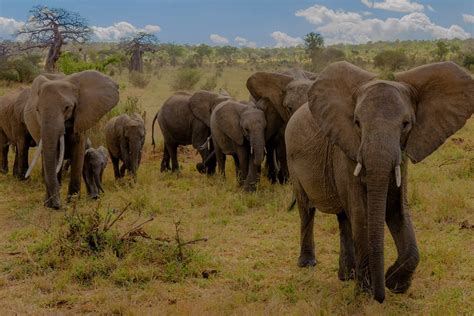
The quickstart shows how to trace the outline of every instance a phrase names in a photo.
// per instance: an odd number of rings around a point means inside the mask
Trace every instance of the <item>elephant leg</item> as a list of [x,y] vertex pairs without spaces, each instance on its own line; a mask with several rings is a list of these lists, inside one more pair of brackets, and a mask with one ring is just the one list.
[[170,155],[167,149],[167,146],[165,141],[163,152],[163,157],[161,163],[160,172],[164,172],[170,170],[171,170],[170,163]]
[[18,176],[20,180],[24,180],[24,177],[29,166],[28,157],[29,145],[29,141],[24,140],[20,142],[19,142],[17,151],[18,157],[18,161],[19,163],[17,167],[18,169]]
[[286,151],[285,145],[284,141],[281,141],[278,145],[276,151],[277,149],[277,160],[279,161],[280,167],[279,171],[278,172],[278,179],[280,184],[284,184],[288,182],[289,178],[289,174],[287,162]]
[[256,190],[256,185],[258,181],[258,166],[251,162],[249,162],[248,168],[248,172],[245,181],[244,186],[244,190],[248,192],[255,192]]
[[8,173],[8,155],[9,147],[7,138],[3,131],[0,131],[0,152],[1,156],[0,163],[0,172],[5,174]]
[[122,165],[120,168],[120,177],[124,177],[126,173],[127,168],[128,169],[126,164],[124,161]]
[[13,176],[17,178],[19,178],[18,167],[19,169],[19,149],[18,145],[15,145],[15,155],[13,169]]
[[361,292],[359,291],[370,293],[371,291],[371,281],[369,267],[369,256],[367,227],[366,212],[365,207],[360,200],[361,204],[356,207],[351,208],[351,214],[350,216],[353,240],[354,241],[355,265],[356,293]]
[[67,198],[69,202],[73,196],[80,194],[81,182],[83,166],[84,161],[85,143],[85,136],[82,134],[75,134],[72,138],[73,143],[71,147],[70,166],[70,179]]
[[339,279],[343,281],[347,280],[354,279],[355,269],[355,256],[354,243],[352,237],[352,232],[350,222],[347,217],[346,213],[338,213],[337,217],[339,225],[340,235],[340,247],[339,266],[338,275]]
[[243,185],[245,184],[245,181],[247,177],[249,169],[249,151],[246,147],[242,146],[241,146],[237,148],[237,155],[239,162],[240,168],[240,172],[238,180],[238,184],[242,186]]
[[300,183],[294,183],[294,187],[300,218],[300,254],[298,260],[298,267],[306,267],[315,266],[317,262],[315,255],[315,249],[313,229],[314,227],[314,218],[316,209],[310,205],[309,199],[307,195],[299,184]]
[[234,162],[235,175],[238,182],[239,182],[239,186],[241,184],[240,182],[242,177],[241,174],[241,168],[239,159],[237,154],[232,154],[232,155]]
[[113,165],[115,179],[119,179],[121,178],[121,174],[119,168],[119,159],[115,157],[111,156],[111,160]]
[[225,162],[226,158],[222,151],[220,147],[216,146],[215,145],[215,150],[217,163],[218,169],[220,174],[225,177]]
[[403,211],[399,208],[393,208],[389,207],[386,214],[386,221],[396,246],[398,255],[397,259],[393,265],[386,271],[385,280],[386,285],[393,293],[405,293],[410,286],[413,274],[419,262],[419,254],[412,222],[407,208]]
[[267,173],[267,177],[272,184],[275,184],[277,181],[277,170],[275,162],[275,149],[274,145],[272,141],[268,141],[265,146],[266,150],[266,161]]
[[178,145],[172,144],[167,143],[166,146],[171,159],[171,168],[172,172],[178,172],[179,170],[179,163],[177,157],[177,151]]
[[[207,168],[207,173],[208,175],[212,175],[215,174],[216,169],[216,165],[217,161],[215,154],[214,156],[207,159],[208,160],[206,164]],[[212,153],[214,150],[214,146],[211,140],[210,147],[210,152]]]

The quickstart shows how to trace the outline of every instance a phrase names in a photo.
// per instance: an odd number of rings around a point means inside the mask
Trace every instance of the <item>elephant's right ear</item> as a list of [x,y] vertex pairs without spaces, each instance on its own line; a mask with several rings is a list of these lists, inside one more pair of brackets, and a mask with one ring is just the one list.
[[353,122],[355,107],[356,92],[359,87],[368,81],[376,77],[376,75],[343,61],[334,63],[326,67],[320,74],[308,92],[309,108],[316,122],[324,133],[330,140],[341,148],[348,157],[355,161],[360,145],[360,140]]
[[286,86],[295,78],[283,74],[268,72],[256,72],[248,78],[246,85],[252,97],[258,100],[262,98],[267,98],[275,108],[282,118],[287,122],[291,114],[285,109],[283,104]]
[[247,106],[236,102],[226,102],[219,107],[215,109],[216,122],[222,132],[230,138],[239,145],[242,145],[244,141],[242,130],[240,124],[240,115],[239,110]]
[[203,91],[198,91],[194,93],[191,97],[189,101],[189,106],[192,113],[196,117],[210,128],[210,117],[215,103],[217,98],[219,98],[218,94],[212,92],[201,90]]
[[38,122],[39,120],[37,115],[39,95],[44,84],[51,81],[44,76],[40,75],[33,80],[29,94],[23,114],[23,118],[30,134],[31,134],[34,140],[38,143],[41,137],[41,128]]
[[66,77],[66,79],[77,86],[79,93],[74,125],[74,131],[79,132],[86,131],[96,124],[100,119],[114,107],[115,107],[119,100],[119,86],[109,77],[97,71],[87,70]]

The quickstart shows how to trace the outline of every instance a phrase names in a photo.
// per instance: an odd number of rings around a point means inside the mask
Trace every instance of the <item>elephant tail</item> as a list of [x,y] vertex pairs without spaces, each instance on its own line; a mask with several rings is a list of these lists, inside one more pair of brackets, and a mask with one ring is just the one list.
[[99,191],[103,193],[104,193],[104,191],[102,187],[100,177],[98,173],[94,173],[93,178],[94,178],[93,180],[95,183],[98,190]]
[[156,146],[154,136],[154,129],[155,123],[158,117],[159,111],[158,111],[155,116],[152,123],[152,140],[153,152],[155,152],[155,150]]

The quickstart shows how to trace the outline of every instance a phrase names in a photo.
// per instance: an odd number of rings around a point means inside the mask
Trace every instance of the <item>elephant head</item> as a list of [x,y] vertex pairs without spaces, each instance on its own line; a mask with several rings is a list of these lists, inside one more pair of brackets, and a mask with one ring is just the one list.
[[212,112],[217,105],[231,98],[226,91],[222,91],[222,93],[216,93],[202,90],[194,93],[191,97],[189,101],[189,107],[196,118],[203,122],[206,126],[210,127],[210,117]]
[[[250,77],[247,81],[247,87],[252,97],[258,100],[265,98],[275,109],[283,120],[285,122],[287,122],[292,114],[300,107],[307,102],[307,93],[313,83],[314,79],[309,79],[305,72],[301,70],[295,74],[295,70],[294,70],[286,73],[261,72],[257,72]],[[310,73],[312,78],[313,78],[317,75]]]
[[39,75],[33,82],[31,89],[31,95],[25,108],[24,114],[25,122],[30,133],[38,145],[37,151],[26,177],[30,173],[41,152],[43,153],[44,176],[47,190],[47,196],[55,201],[47,203],[59,208],[59,184],[57,174],[62,166],[65,150],[65,134],[71,135],[80,134],[91,128],[104,115],[116,105],[119,99],[118,85],[108,77],[96,71],[84,71],[79,73],[50,80],[45,76]]
[[255,165],[260,165],[262,162],[264,157],[265,135],[266,122],[264,112],[254,106],[246,105],[235,101],[228,101],[225,106],[223,106],[216,111],[216,120],[221,130],[234,142],[239,145],[243,145],[245,140],[247,140],[249,144],[251,157]]
[[[404,152],[414,164],[421,161],[435,150],[451,135],[463,126],[474,110],[474,82],[469,74],[452,62],[434,63],[395,74],[395,81],[377,80],[376,75],[345,62],[337,62],[327,67],[319,76],[309,91],[309,108],[316,123],[327,137],[343,151],[357,165],[353,175],[362,175],[361,182],[367,188],[367,205],[369,265],[373,297],[380,302],[384,300],[384,226],[388,189],[406,185],[406,179],[402,180],[401,166]],[[397,189],[400,193],[406,188]]]

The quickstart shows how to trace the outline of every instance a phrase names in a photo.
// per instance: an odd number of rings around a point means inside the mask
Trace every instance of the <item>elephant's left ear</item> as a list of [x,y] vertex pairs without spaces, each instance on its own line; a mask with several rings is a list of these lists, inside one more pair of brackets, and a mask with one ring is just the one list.
[[415,89],[417,102],[415,106],[416,121],[407,140],[406,150],[407,154],[413,163],[420,162],[438,148],[450,136],[462,127],[474,112],[474,81],[468,73],[452,62],[441,62],[415,68],[408,71],[395,74],[395,80],[409,84]]
[[67,79],[78,87],[79,94],[74,126],[75,132],[82,132],[88,130],[93,126],[108,112],[119,102],[119,88],[117,83],[116,83],[110,78],[97,71],[88,70],[68,76]]

